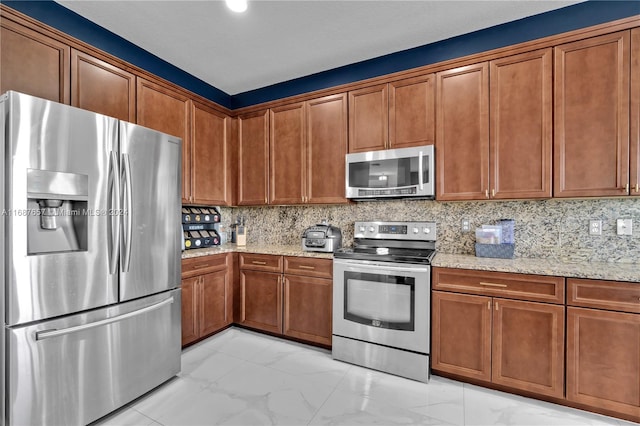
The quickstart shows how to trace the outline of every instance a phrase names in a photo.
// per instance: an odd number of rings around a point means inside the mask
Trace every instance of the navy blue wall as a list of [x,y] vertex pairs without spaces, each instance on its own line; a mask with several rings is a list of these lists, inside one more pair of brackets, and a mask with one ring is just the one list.
[[170,64],[101,27],[52,1],[3,1],[2,3],[98,48],[226,107],[234,109],[370,78],[523,42],[631,16],[640,15],[640,0],[614,1],[589,1],[430,44],[265,87],[231,96]]

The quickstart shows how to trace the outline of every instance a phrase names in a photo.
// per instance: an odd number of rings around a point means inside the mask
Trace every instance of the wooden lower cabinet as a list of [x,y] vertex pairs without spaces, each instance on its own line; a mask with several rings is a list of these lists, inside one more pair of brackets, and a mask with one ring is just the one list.
[[283,333],[288,336],[325,345],[331,345],[332,329],[332,311],[331,307],[333,298],[331,279],[316,278],[292,275],[284,275],[284,324]]
[[627,419],[640,422],[640,303],[640,284],[580,279],[568,279],[567,312],[567,399],[572,402],[602,410],[608,414],[621,414]]
[[281,256],[241,253],[239,257],[240,275],[240,317],[237,323],[255,329],[283,335],[308,342],[326,346],[331,346],[332,320],[332,260],[290,256]]
[[241,315],[239,323],[249,327],[274,333],[282,333],[282,275],[278,273],[265,272],[250,270],[240,270],[240,277],[241,303]]
[[567,307],[567,400],[633,416],[640,422],[640,315],[634,314],[573,307]]
[[[459,292],[464,286],[472,293],[486,292],[493,295],[471,294],[433,290],[432,329],[432,366],[433,370],[556,398],[564,398],[564,351],[565,305],[494,297],[503,291],[511,297],[541,297],[534,288],[547,286],[546,282],[538,284],[536,276],[478,271],[479,283],[488,289],[483,290],[470,285],[475,273],[471,271],[435,268],[433,288],[456,288]],[[564,283],[562,278],[551,277],[548,286],[556,288],[543,292],[551,295],[564,294]],[[508,281],[508,275],[513,275],[513,284]]]
[[224,328],[233,322],[232,307],[232,284],[228,267],[229,255],[225,254],[186,259],[182,261],[182,345],[185,346]]
[[491,297],[434,291],[432,295],[432,368],[435,370],[463,376],[485,381],[491,381]]

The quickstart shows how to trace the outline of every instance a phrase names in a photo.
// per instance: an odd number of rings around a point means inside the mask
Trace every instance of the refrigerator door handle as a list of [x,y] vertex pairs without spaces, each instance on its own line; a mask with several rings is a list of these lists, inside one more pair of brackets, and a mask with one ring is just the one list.
[[118,213],[120,206],[120,189],[119,174],[117,168],[117,156],[115,152],[111,150],[109,159],[108,192],[108,210],[109,215],[108,224],[108,233],[110,237],[109,264],[109,271],[111,275],[117,273],[117,263],[119,252],[121,227],[120,226],[120,220],[117,214],[113,214],[114,211]]
[[50,338],[62,336],[110,324],[147,313],[161,308],[174,302],[174,297],[170,297],[170,298],[150,306],[131,312],[110,318],[59,330],[57,329],[41,331],[36,332],[35,341],[44,340]]
[[131,254],[132,230],[132,194],[131,171],[129,156],[128,154],[122,154],[123,161],[124,183],[125,201],[125,205],[123,206],[124,212],[124,217],[126,221],[124,249],[123,257],[122,272],[128,272],[130,268]]

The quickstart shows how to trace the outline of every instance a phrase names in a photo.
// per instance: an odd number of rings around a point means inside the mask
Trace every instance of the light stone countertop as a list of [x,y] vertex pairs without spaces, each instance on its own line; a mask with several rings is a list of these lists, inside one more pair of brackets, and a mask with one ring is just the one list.
[[229,243],[218,247],[185,250],[182,254],[182,259],[232,252],[262,254],[293,256],[332,259],[332,253],[312,252],[303,251],[300,245],[285,245],[249,244],[246,246],[239,246]]
[[[581,262],[571,263],[553,259],[518,258],[512,259],[485,258],[466,254],[453,254],[437,253],[431,266],[477,270],[529,274],[620,281],[640,283],[640,264],[607,262]],[[299,245],[274,245],[252,244],[242,247],[232,244],[225,244],[218,247],[186,250],[182,255],[182,259],[233,252],[322,258],[332,259],[332,253],[309,252],[303,251]]]
[[451,254],[438,253],[432,262],[432,266],[465,269],[530,274],[607,280],[633,282],[640,283],[640,264],[605,262],[578,262],[574,263],[564,262],[554,259],[540,259],[526,258],[504,259],[477,257],[473,255]]

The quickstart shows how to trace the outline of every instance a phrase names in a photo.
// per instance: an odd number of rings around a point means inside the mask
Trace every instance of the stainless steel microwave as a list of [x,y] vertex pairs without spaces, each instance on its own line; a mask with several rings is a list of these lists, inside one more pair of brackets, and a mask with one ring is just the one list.
[[395,198],[412,198],[435,199],[434,170],[434,146],[429,144],[424,146],[346,154],[346,197],[356,201]]

